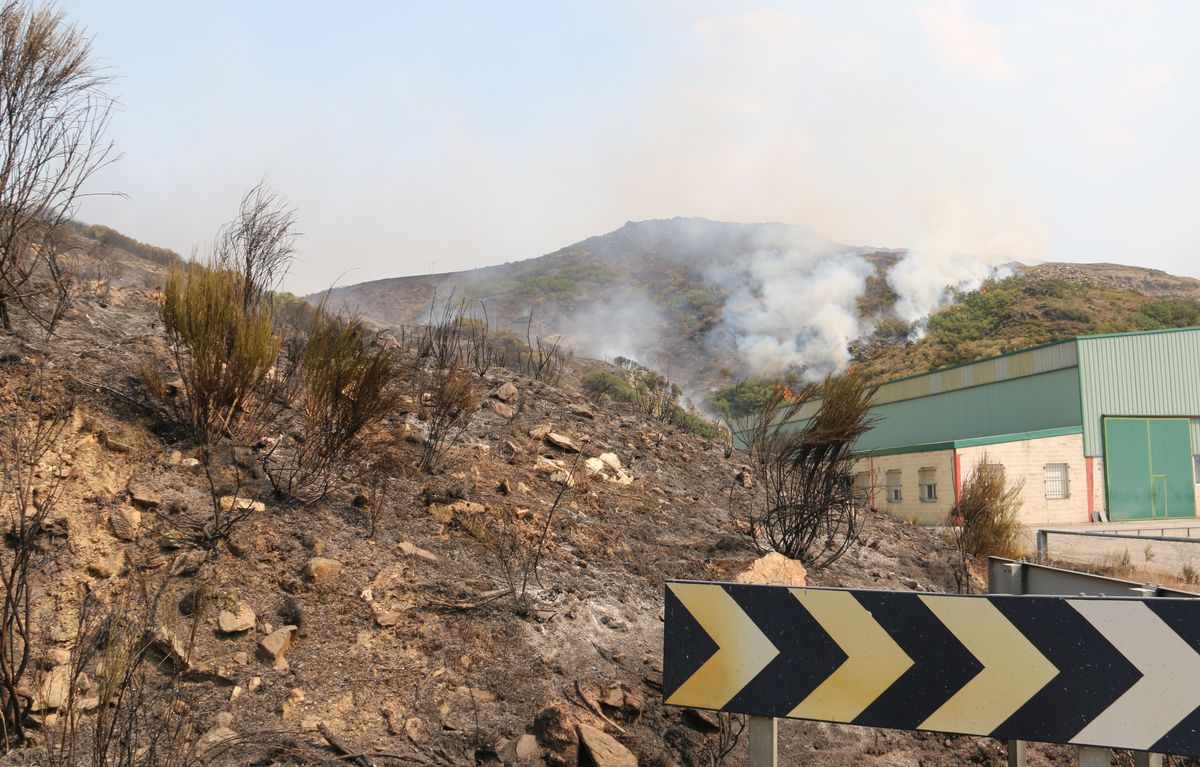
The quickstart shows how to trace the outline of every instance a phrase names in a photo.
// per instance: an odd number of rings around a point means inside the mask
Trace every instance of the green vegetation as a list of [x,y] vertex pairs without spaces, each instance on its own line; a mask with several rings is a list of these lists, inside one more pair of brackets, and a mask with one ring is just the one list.
[[482,277],[463,286],[462,291],[469,301],[499,297],[527,300],[567,300],[583,296],[620,279],[623,273],[617,268],[589,261],[561,258],[549,263],[539,262],[536,266],[503,276]]
[[776,380],[762,378],[748,378],[739,381],[712,394],[708,399],[709,406],[716,412],[728,418],[738,418],[762,411],[770,398],[776,386]]
[[81,225],[78,230],[81,235],[100,244],[123,250],[135,256],[162,266],[170,266],[181,263],[182,259],[176,252],[167,248],[158,247],[141,242],[118,231],[102,225]]
[[[1200,324],[1200,300],[1184,298],[1153,298],[1132,290],[1072,282],[1062,279],[1020,275],[986,282],[979,290],[958,294],[954,303],[933,314],[926,323],[926,336],[912,344],[897,344],[877,335],[878,345],[855,360],[860,370],[872,380],[880,381],[1082,335],[1150,330]],[[903,329],[888,327],[887,332],[893,334]]]
[[613,361],[624,370],[622,375],[606,371],[594,371],[585,375],[582,380],[582,387],[586,395],[595,402],[607,400],[630,404],[655,419],[708,439],[718,438],[723,433],[720,426],[679,402],[683,391],[666,377],[630,359],[619,357]]

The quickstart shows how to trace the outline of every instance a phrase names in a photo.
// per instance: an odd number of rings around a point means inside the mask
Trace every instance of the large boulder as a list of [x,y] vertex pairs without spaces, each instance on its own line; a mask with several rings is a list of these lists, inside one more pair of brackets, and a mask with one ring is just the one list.
[[510,382],[506,382],[499,387],[492,395],[494,398],[506,403],[510,402],[517,398],[519,393],[517,387]]
[[772,585],[806,586],[807,570],[801,562],[789,558],[777,552],[770,552],[758,559],[752,565],[734,578],[736,583]]

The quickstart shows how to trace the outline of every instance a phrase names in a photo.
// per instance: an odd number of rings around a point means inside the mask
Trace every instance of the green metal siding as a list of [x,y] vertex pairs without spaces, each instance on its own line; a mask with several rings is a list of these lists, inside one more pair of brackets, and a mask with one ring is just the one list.
[[[1085,456],[1103,456],[1103,416],[1153,416],[1200,417],[1200,328],[1168,332],[1086,337],[1077,339]],[[1200,445],[1200,426],[1194,421],[1191,428],[1193,446]]]
[[1174,518],[1189,518],[1195,516],[1195,501],[1192,472],[1190,426],[1188,419],[1168,418],[1128,418],[1116,417],[1103,420],[1107,500],[1110,520]]
[[872,408],[872,414],[880,420],[857,444],[857,450],[868,451],[905,446],[1075,426],[1081,426],[1078,373],[1076,368],[1067,368],[893,403],[880,404]]

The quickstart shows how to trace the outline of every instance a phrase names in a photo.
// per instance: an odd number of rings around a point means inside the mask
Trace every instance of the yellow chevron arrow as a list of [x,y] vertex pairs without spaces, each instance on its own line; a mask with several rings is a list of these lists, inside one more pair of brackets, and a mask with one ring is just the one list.
[[986,598],[966,598],[958,596],[920,596],[921,600],[983,666],[982,670],[920,725],[918,729],[988,735],[1057,675],[1058,671]]
[[913,665],[913,661],[890,637],[850,592],[801,589],[791,589],[792,593],[848,656],[846,661],[787,716],[841,722],[851,722]]
[[780,653],[777,649],[722,586],[715,584],[687,583],[668,583],[668,587],[718,646],[717,652],[683,683],[667,700],[668,704],[720,710]]

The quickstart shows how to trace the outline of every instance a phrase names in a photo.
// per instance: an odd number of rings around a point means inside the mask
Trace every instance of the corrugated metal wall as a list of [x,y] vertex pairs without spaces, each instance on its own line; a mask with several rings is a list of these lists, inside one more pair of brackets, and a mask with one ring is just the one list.
[[[1182,331],[1082,338],[1077,340],[1081,386],[1085,455],[1098,456],[1103,453],[1102,416],[1159,416],[1200,417],[1200,328]],[[1200,444],[1200,427],[1192,421],[1193,452]]]
[[1080,425],[1080,409],[1078,368],[1070,367],[1049,372],[898,402],[875,405],[871,413],[881,421],[858,441],[858,450],[871,450]]
[[881,386],[876,397],[876,403],[882,404],[991,383],[1072,367],[1076,366],[1076,348],[1073,340],[1048,346],[1031,349],[942,370],[889,382]]

